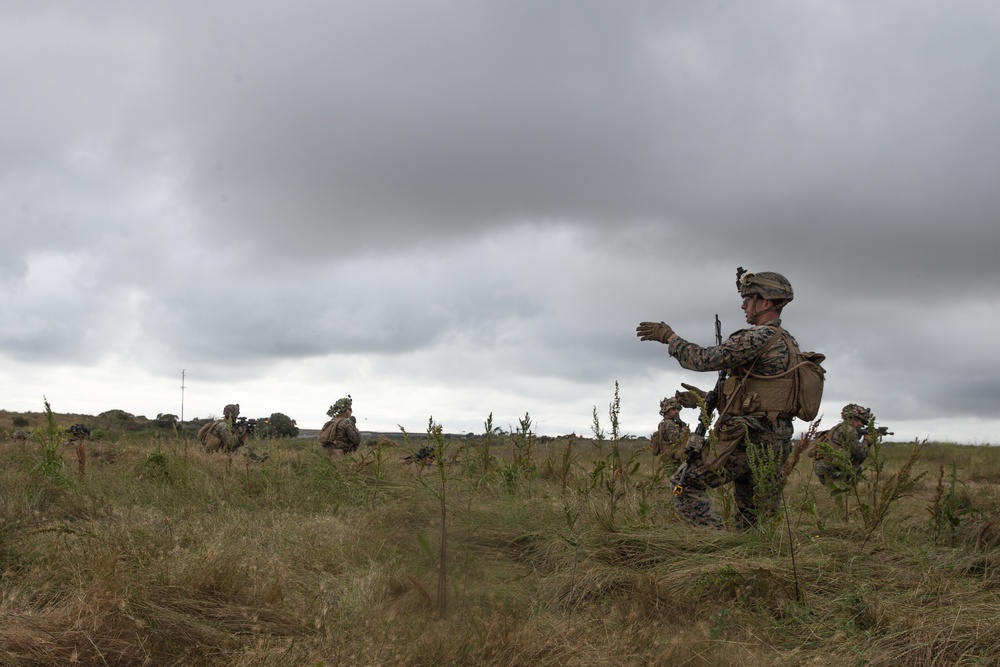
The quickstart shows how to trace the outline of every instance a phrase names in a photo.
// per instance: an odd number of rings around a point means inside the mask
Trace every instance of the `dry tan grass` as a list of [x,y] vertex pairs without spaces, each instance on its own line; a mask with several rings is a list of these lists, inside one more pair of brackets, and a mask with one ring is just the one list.
[[[1000,651],[1000,563],[995,526],[1000,523],[1000,450],[955,448],[964,500],[977,509],[935,543],[928,507],[940,493],[937,476],[929,475],[891,511],[890,518],[867,546],[857,515],[844,516],[801,460],[788,479],[786,498],[796,557],[793,569],[786,528],[747,533],[715,533],[688,529],[677,520],[666,484],[647,455],[612,517],[609,498],[591,483],[598,456],[583,445],[567,480],[515,465],[501,445],[489,475],[463,466],[463,455],[446,468],[449,534],[448,614],[436,611],[440,479],[433,468],[417,473],[393,450],[381,470],[366,452],[333,460],[301,443],[257,443],[267,461],[206,454],[190,443],[160,440],[93,443],[85,479],[68,467],[59,479],[37,473],[38,451],[0,444],[0,662],[4,665],[537,665],[932,665],[991,664]],[[946,459],[949,446],[936,446],[918,465],[935,472]],[[536,447],[535,458],[562,457],[564,443]],[[894,466],[907,459],[909,448],[887,449]]]

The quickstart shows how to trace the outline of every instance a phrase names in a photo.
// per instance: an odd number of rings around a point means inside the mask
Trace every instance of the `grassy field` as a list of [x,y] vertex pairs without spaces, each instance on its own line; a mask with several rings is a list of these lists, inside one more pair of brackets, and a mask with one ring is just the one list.
[[[558,439],[540,442],[520,432],[486,439],[445,440],[431,424],[430,433],[400,445],[384,439],[368,442],[352,455],[330,459],[310,440],[257,441],[233,455],[202,453],[194,442],[169,433],[128,435],[90,443],[85,470],[53,433],[37,432],[32,442],[0,444],[0,665],[743,665],[998,665],[1000,650],[1000,448],[939,444],[882,446],[878,456],[885,465],[844,502],[818,485],[804,457],[787,480],[784,510],[777,519],[750,533],[694,531],[678,521],[664,472],[639,440]],[[422,467],[402,460],[425,443],[442,451],[444,464]],[[718,493],[717,503],[731,508],[728,494]]]

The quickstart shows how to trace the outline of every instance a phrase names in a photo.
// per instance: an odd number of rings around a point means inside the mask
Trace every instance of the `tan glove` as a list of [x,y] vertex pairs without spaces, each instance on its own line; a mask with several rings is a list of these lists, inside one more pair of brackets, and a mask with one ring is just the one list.
[[705,391],[695,386],[684,383],[680,385],[689,391],[679,391],[675,392],[675,399],[679,401],[684,408],[697,408],[699,405],[699,396],[703,403],[707,395]]
[[657,341],[663,343],[667,343],[669,339],[674,333],[671,327],[663,322],[656,323],[654,322],[642,322],[636,329],[636,335],[643,341]]

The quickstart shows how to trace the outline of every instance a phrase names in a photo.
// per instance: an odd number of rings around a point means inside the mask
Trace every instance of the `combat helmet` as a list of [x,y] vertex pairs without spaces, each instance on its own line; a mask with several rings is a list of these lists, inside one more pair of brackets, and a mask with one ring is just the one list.
[[786,304],[793,300],[794,294],[791,284],[783,275],[770,271],[755,273],[743,271],[742,266],[738,272],[737,285],[740,295],[744,297],[757,296],[761,298]]
[[327,412],[327,416],[334,417],[339,415],[348,409],[352,409],[352,399],[350,395],[348,395],[338,400],[331,406]]
[[683,407],[678,399],[674,397],[666,397],[660,401],[660,414],[665,415],[668,410],[673,409],[679,410]]
[[871,420],[871,413],[870,409],[858,404],[851,403],[847,405],[842,409],[841,416],[844,421],[848,421],[852,419],[857,419],[866,424]]

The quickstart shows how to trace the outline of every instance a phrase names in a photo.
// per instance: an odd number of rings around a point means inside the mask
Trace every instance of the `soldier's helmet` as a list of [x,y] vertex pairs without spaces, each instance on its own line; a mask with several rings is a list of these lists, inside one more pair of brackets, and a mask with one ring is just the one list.
[[82,424],[77,424],[70,425],[69,431],[74,437],[78,439],[88,437],[91,433],[89,428]]
[[350,395],[348,395],[338,400],[331,406],[327,412],[327,416],[333,417],[341,414],[348,409],[352,409],[352,399]]
[[847,421],[853,419],[858,419],[867,424],[871,418],[871,413],[870,409],[858,404],[851,403],[845,406],[842,410],[841,415],[843,420]]
[[786,304],[794,299],[794,294],[791,284],[783,275],[775,272],[762,272],[756,273],[744,272],[737,281],[737,286],[741,296],[746,297],[755,295],[771,301],[780,301]]
[[668,410],[675,409],[680,410],[682,406],[679,400],[673,397],[666,397],[660,401],[660,414],[664,416]]
[[239,404],[227,404],[224,408],[223,414],[225,419],[232,421],[235,421],[238,417],[240,413],[240,409]]

